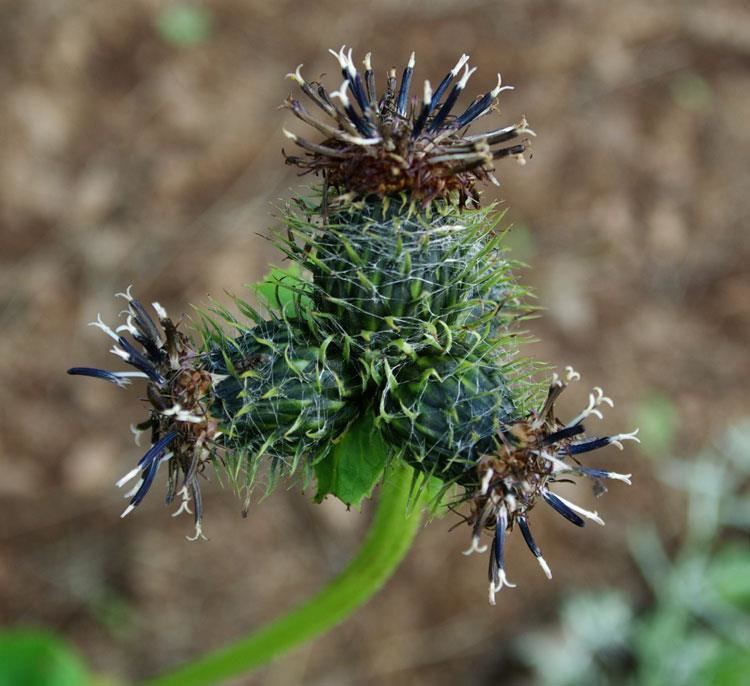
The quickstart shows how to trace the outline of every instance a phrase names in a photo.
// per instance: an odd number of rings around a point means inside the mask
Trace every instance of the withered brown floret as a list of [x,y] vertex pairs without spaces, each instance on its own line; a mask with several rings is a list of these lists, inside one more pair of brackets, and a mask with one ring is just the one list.
[[[489,91],[476,97],[461,114],[454,114],[453,109],[475,69],[468,66],[468,56],[464,54],[433,91],[429,81],[425,81],[422,97],[410,96],[409,92],[415,61],[413,52],[399,83],[395,68],[388,72],[385,91],[379,97],[375,88],[375,75],[368,52],[364,62],[364,79],[352,60],[352,51],[342,47],[338,53],[331,51],[339,62],[344,80],[338,91],[330,92],[319,82],[306,80],[301,73],[301,65],[287,76],[296,82],[307,97],[324,116],[319,118],[308,111],[300,101],[290,95],[283,104],[297,117],[323,135],[322,141],[312,141],[285,130],[285,135],[304,151],[303,155],[285,155],[287,163],[301,168],[304,172],[322,175],[326,184],[340,194],[361,197],[373,194],[381,197],[406,192],[425,205],[434,200],[457,196],[461,204],[475,197],[478,183],[496,183],[493,161],[511,156],[522,162],[533,132],[524,119],[516,124],[473,135],[468,134],[468,126],[477,119],[497,109],[497,95],[513,87],[503,86],[499,73],[497,85]],[[463,68],[463,76],[453,83]]]

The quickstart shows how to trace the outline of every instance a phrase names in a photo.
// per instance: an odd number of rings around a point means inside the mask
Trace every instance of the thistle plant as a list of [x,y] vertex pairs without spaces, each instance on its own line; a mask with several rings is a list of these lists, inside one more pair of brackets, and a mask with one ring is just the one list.
[[[414,54],[401,74],[389,69],[381,92],[369,53],[359,71],[349,50],[333,51],[344,80],[335,92],[302,76],[302,65],[289,75],[306,100],[290,95],[284,104],[314,135],[284,132],[296,149],[285,160],[315,180],[283,208],[283,227],[275,241],[295,269],[267,281],[266,314],[237,297],[237,316],[219,304],[198,312],[198,323],[191,332],[174,323],[156,302],[157,324],[127,289],[125,323],[113,330],[99,319],[93,323],[116,341],[112,351],[135,369],[126,373],[77,367],[69,373],[101,378],[123,386],[140,377],[147,383],[148,417],[136,430],[150,432],[150,448],[118,486],[138,477],[123,516],[138,506],[154,483],[161,464],[167,469],[167,503],[180,499],[179,511],[193,511],[196,538],[203,536],[203,513],[199,486],[209,465],[241,494],[245,512],[261,475],[268,490],[282,477],[318,481],[318,500],[331,494],[355,506],[386,473],[406,480],[412,508],[428,505],[433,514],[464,508],[471,541],[467,553],[489,552],[489,599],[509,583],[504,562],[505,537],[516,525],[547,577],[552,573],[530,531],[529,514],[537,502],[544,502],[577,527],[602,518],[555,493],[555,483],[578,476],[592,480],[596,494],[605,492],[604,480],[629,481],[629,476],[581,464],[581,455],[636,438],[636,432],[600,437],[587,436],[583,424],[613,402],[597,387],[582,412],[568,422],[558,418],[554,406],[566,386],[580,376],[570,367],[545,387],[538,380],[542,366],[520,355],[524,321],[535,312],[514,275],[515,264],[505,252],[499,208],[480,204],[480,184],[497,183],[494,164],[506,157],[522,163],[534,133],[525,121],[477,133],[469,128],[497,111],[503,81],[459,107],[474,71],[464,54],[434,89],[429,80],[412,96]],[[344,454],[358,439],[370,445],[380,462],[356,489],[349,481],[365,468],[356,453]],[[353,477],[326,479],[344,458]]]

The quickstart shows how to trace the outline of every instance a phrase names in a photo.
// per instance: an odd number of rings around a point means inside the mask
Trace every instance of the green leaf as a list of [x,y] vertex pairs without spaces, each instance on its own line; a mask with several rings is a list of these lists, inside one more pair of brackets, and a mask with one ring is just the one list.
[[283,269],[275,267],[258,283],[250,287],[269,308],[282,310],[285,315],[293,317],[296,313],[296,300],[299,294],[301,278],[299,266],[295,262],[288,267]]
[[373,416],[369,413],[353,423],[327,456],[314,466],[319,488],[314,499],[319,503],[329,494],[336,496],[346,504],[359,507],[364,497],[369,497],[375,485],[381,478],[386,463],[387,449],[379,433],[374,429]]
[[12,630],[0,633],[0,686],[87,686],[91,684],[91,679],[82,661],[58,638],[51,634],[41,631],[33,631]]

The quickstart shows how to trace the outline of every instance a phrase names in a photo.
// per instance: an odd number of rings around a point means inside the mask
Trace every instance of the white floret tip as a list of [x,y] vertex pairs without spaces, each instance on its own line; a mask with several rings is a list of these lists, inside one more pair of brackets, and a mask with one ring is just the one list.
[[633,431],[629,433],[623,433],[615,435],[611,437],[611,444],[617,446],[620,450],[624,450],[624,446],[622,445],[622,441],[633,441],[640,444],[640,440],[637,435],[639,432],[639,427]]
[[595,387],[589,395],[589,401],[587,407],[574,419],[567,423],[567,427],[571,427],[581,423],[586,418],[593,415],[600,419],[604,418],[602,412],[597,408],[605,403],[610,407],[614,406],[612,399],[604,395],[603,390],[599,387]]
[[131,292],[133,287],[131,283],[127,288],[125,292],[121,292],[115,293],[115,297],[121,297],[130,302],[134,299]]
[[486,495],[488,491],[490,483],[494,474],[494,470],[490,468],[485,473],[482,479],[481,486],[481,494]]
[[339,62],[341,69],[346,69],[348,65],[347,57],[344,51],[347,46],[343,45],[338,52],[333,49],[328,50],[331,55]]
[[345,108],[350,106],[350,101],[346,92],[349,85],[349,81],[345,80],[341,85],[339,89],[330,93],[331,97],[335,97],[339,99]]
[[134,442],[137,447],[140,447],[140,438],[143,432],[142,430],[138,429],[136,425],[131,424],[129,428],[134,437]]
[[113,346],[110,351],[113,354],[121,358],[126,362],[130,361],[130,354],[127,352],[116,346]]
[[134,319],[130,313],[126,311],[127,315],[126,323],[119,326],[115,329],[115,333],[119,334],[121,331],[125,331],[129,333],[134,336],[139,335],[139,332],[137,328],[134,323]]
[[498,96],[500,92],[508,90],[514,90],[514,87],[509,85],[502,86],[502,78],[500,73],[497,74],[498,80],[497,85],[491,92],[491,97],[494,98]]
[[295,71],[286,74],[285,78],[295,81],[299,85],[301,86],[305,84],[305,81],[301,74],[301,69],[303,66],[302,62],[296,67]]
[[466,65],[464,73],[457,85],[457,89],[463,90],[466,86],[471,75],[476,71],[477,67],[470,68]]
[[455,77],[459,73],[461,69],[466,63],[469,59],[469,55],[463,53],[454,67],[451,71],[452,76]]
[[140,478],[136,483],[130,490],[123,494],[123,498],[127,500],[133,497],[140,489],[145,479]]
[[537,556],[536,559],[546,577],[550,580],[552,579],[552,575],[550,567],[542,556]]
[[199,538],[203,540],[208,540],[206,536],[203,533],[202,528],[202,524],[199,519],[195,524],[195,532],[193,536],[186,536],[186,540],[193,542],[198,540]]
[[191,498],[187,486],[183,486],[178,493],[181,497],[181,503],[179,507],[171,516],[176,517],[184,513],[193,514],[193,513],[189,506]]
[[116,341],[120,341],[120,336],[106,324],[102,320],[101,315],[99,312],[97,315],[97,320],[88,324],[90,326],[94,326],[100,329],[107,335],[112,338]]
[[468,556],[474,553],[478,553],[481,554],[487,551],[487,545],[480,545],[480,536],[476,535],[472,537],[471,543],[469,548],[462,552],[463,555]]
[[357,70],[352,57],[352,49],[350,48],[346,56],[346,62],[347,60],[346,68],[347,72],[352,79],[356,77]]
[[498,580],[495,586],[495,591],[498,592],[504,587],[515,588],[516,584],[510,582],[508,579],[504,568],[498,568]]
[[141,467],[136,467],[119,479],[116,483],[116,487],[120,488],[127,483],[141,472]]
[[152,302],[152,306],[160,320],[164,321],[168,319],[168,315],[166,309],[158,302]]
[[494,580],[490,581],[489,586],[489,601],[491,605],[495,605],[495,595],[504,587],[513,588],[517,585],[510,582],[507,577],[504,568],[497,569],[497,581],[495,584]]
[[631,479],[633,474],[624,474],[613,472],[607,472],[607,478],[609,479],[622,481],[628,485],[632,485]]

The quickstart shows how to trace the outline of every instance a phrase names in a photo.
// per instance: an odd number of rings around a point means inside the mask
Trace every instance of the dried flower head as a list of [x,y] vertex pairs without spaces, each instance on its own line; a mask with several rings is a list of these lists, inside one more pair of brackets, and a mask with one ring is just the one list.
[[357,197],[373,194],[384,196],[405,191],[424,203],[458,192],[461,203],[474,196],[477,182],[498,183],[493,174],[493,161],[510,156],[523,163],[528,140],[521,137],[535,134],[523,120],[516,124],[468,136],[468,126],[481,117],[495,110],[498,94],[513,87],[502,85],[500,74],[494,88],[478,96],[458,115],[453,111],[475,68],[469,68],[469,55],[463,55],[434,90],[429,81],[425,81],[421,97],[409,95],[416,56],[412,53],[399,84],[396,69],[388,70],[385,91],[378,96],[370,52],[364,59],[364,77],[359,74],[350,50],[344,48],[331,52],[339,63],[344,80],[338,90],[329,93],[321,83],[308,81],[301,74],[301,66],[287,76],[298,84],[307,97],[326,116],[322,120],[307,111],[300,101],[290,95],[285,104],[296,116],[325,136],[321,142],[313,142],[285,130],[285,135],[306,152],[304,156],[287,156],[286,161],[307,171],[322,173],[325,183],[344,194],[349,193]]
[[554,403],[569,383],[581,377],[569,366],[564,380],[554,375],[546,400],[540,412],[510,424],[498,434],[498,450],[481,457],[476,467],[477,486],[470,490],[471,511],[467,521],[472,527],[472,544],[465,554],[487,551],[487,546],[481,545],[481,533],[487,529],[493,536],[489,561],[489,600],[494,605],[496,593],[504,586],[513,587],[506,576],[504,558],[505,535],[517,523],[527,545],[547,577],[551,579],[551,571],[532,535],[528,522],[528,514],[540,498],[571,523],[583,528],[586,518],[603,526],[603,521],[595,511],[589,511],[567,500],[550,489],[555,482],[569,481],[571,476],[584,476],[593,480],[595,494],[600,495],[606,491],[603,481],[615,479],[630,484],[630,475],[582,466],[576,457],[611,444],[623,449],[622,442],[629,440],[638,442],[637,431],[595,438],[583,438],[584,430],[583,420],[591,416],[602,417],[600,406],[614,404],[598,387],[590,393],[588,406],[572,420],[564,423],[554,415]]
[[[202,501],[198,478],[213,454],[215,447],[214,440],[220,435],[217,420],[211,416],[210,408],[213,401],[211,375],[203,367],[189,339],[181,333],[158,302],[152,303],[160,324],[155,323],[141,303],[133,297],[129,287],[126,292],[117,294],[127,300],[126,322],[114,330],[104,323],[100,316],[92,323],[115,341],[111,351],[136,370],[118,372],[86,367],[70,368],[67,373],[103,379],[122,387],[129,385],[134,377],[148,380],[146,395],[150,406],[148,419],[132,428],[137,446],[142,432],[149,432],[151,445],[135,467],[115,483],[119,488],[140,476],[135,486],[124,495],[130,502],[120,516],[124,517],[140,504],[148,492],[162,463],[168,464],[168,482],[166,503],[171,504],[178,495],[182,501],[174,516],[186,512],[193,514],[195,525],[194,540],[202,536]],[[129,333],[135,344],[125,337]]]

